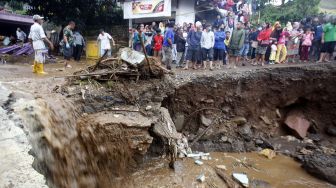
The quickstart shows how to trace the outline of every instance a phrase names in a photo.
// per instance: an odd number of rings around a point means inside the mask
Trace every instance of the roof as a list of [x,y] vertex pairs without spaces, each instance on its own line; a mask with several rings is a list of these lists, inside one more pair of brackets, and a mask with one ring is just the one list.
[[33,16],[21,15],[12,13],[5,11],[0,11],[0,22],[7,23],[19,24],[26,25],[30,25],[34,23],[32,17]]

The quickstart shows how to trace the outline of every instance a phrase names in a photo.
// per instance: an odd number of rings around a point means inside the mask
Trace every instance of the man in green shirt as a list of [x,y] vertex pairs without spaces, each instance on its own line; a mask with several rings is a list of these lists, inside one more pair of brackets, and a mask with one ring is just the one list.
[[[323,61],[330,62],[330,60],[334,51],[334,50],[336,43],[336,18],[331,18],[329,21],[323,28],[322,41],[321,39],[322,45],[320,60],[319,59],[318,63],[322,63]],[[329,53],[329,59],[326,58]]]
[[238,65],[240,57],[240,52],[243,47],[245,38],[245,31],[243,28],[243,24],[242,22],[238,22],[235,30],[233,30],[230,42],[229,49],[230,60],[229,64],[233,65],[232,64],[234,61],[234,67],[235,69]]
[[65,68],[71,68],[71,64],[70,66],[69,62],[72,56],[73,52],[74,38],[73,31],[75,27],[75,22],[71,21],[70,21],[68,25],[68,26],[65,27],[63,31],[63,43],[64,41],[63,49],[63,53],[65,61]]

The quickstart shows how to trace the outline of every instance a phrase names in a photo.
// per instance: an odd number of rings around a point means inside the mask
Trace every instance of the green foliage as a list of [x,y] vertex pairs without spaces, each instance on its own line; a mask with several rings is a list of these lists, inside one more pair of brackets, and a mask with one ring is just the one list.
[[22,10],[23,8],[23,2],[22,2],[15,0],[11,0],[8,2],[8,6],[14,10],[14,11],[18,10]]
[[28,12],[31,14],[39,14],[45,16],[49,20],[57,24],[66,25],[68,21],[72,20],[76,22],[78,27],[81,29],[87,29],[90,27],[100,27],[107,26],[124,22],[122,15],[122,11],[117,5],[115,0],[47,0],[20,0],[26,2],[33,8]]
[[286,23],[289,21],[299,21],[309,16],[313,16],[318,15],[319,10],[319,6],[320,0],[292,0],[279,6],[267,5],[261,8],[261,21],[264,21],[274,23],[275,21],[279,21],[282,23]]

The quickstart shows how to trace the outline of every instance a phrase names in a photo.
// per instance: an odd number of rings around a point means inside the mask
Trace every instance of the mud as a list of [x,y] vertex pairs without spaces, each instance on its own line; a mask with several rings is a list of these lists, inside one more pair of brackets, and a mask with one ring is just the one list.
[[[283,187],[294,188],[317,187],[336,187],[315,178],[304,172],[299,163],[288,157],[281,155],[276,156],[273,160],[267,159],[255,153],[243,153],[239,154],[235,153],[210,153],[211,160],[203,161],[205,163],[200,166],[195,164],[195,160],[191,158],[180,160],[178,162],[179,168],[174,171],[167,168],[168,164],[165,162],[155,160],[151,163],[143,166],[129,177],[131,179],[127,187],[200,187],[228,187],[220,177],[216,174],[215,170],[217,165],[225,166],[227,170],[223,171],[229,178],[233,172],[238,173],[244,173],[248,175],[250,182],[250,187],[254,188],[261,187],[268,187],[279,188]],[[205,174],[205,183],[199,183],[196,179],[200,174]]]
[[[35,157],[34,168],[44,175],[49,187],[138,187],[225,187],[224,183],[215,173],[214,166],[223,164],[231,166],[226,175],[237,169],[241,172],[248,172],[256,184],[270,185],[274,187],[332,187],[331,185],[316,179],[305,173],[298,163],[289,158],[280,155],[274,160],[268,160],[249,153],[230,154],[218,153],[211,154],[213,158],[200,168],[196,168],[194,161],[189,159],[179,160],[175,164],[166,160],[176,158],[178,139],[184,135],[192,146],[192,151],[215,152],[245,152],[258,151],[264,148],[270,148],[299,160],[309,172],[319,172],[311,174],[335,184],[332,164],[334,159],[336,138],[331,134],[336,110],[335,93],[336,89],[333,85],[336,79],[336,65],[330,64],[305,66],[279,67],[260,69],[245,68],[235,71],[191,72],[178,72],[173,76],[167,76],[163,79],[147,79],[136,81],[113,81],[99,82],[92,80],[69,80],[65,82],[60,78],[43,79],[35,78],[17,82],[6,83],[9,88],[31,94],[27,95],[15,94],[5,105],[7,111],[13,111],[11,119],[21,123],[26,130],[32,149],[31,153]],[[293,110],[300,110],[310,122],[311,126],[305,139],[294,138],[295,134],[284,125],[285,116]],[[249,158],[264,172],[259,174],[248,168],[235,168],[233,158]],[[203,171],[208,178],[205,184],[198,184],[195,179]],[[63,73],[53,70],[51,76],[62,76]],[[317,160],[325,157],[330,161],[323,164]],[[175,172],[167,167],[175,165]],[[207,184],[212,181],[216,186]]]

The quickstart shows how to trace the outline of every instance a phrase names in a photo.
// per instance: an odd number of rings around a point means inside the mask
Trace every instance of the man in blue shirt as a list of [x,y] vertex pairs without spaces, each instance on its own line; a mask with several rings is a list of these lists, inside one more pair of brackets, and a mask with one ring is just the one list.
[[201,62],[201,44],[202,30],[202,26],[200,22],[196,22],[196,29],[192,28],[189,32],[187,38],[187,42],[189,46],[188,46],[186,58],[186,65],[183,70],[187,70],[189,68],[189,64],[191,61],[193,65],[193,69],[197,69],[197,64],[195,63]]
[[164,64],[165,64],[168,70],[171,70],[171,65],[173,57],[172,47],[174,42],[174,35],[175,35],[173,30],[174,24],[172,23],[168,23],[167,26],[168,27],[165,33],[164,37],[163,48],[165,56],[165,60]]
[[311,55],[315,60],[319,60],[320,59],[321,43],[322,36],[323,32],[323,25],[320,23],[319,18],[317,18],[317,17],[313,19],[312,30],[314,33],[314,37],[311,49]]

